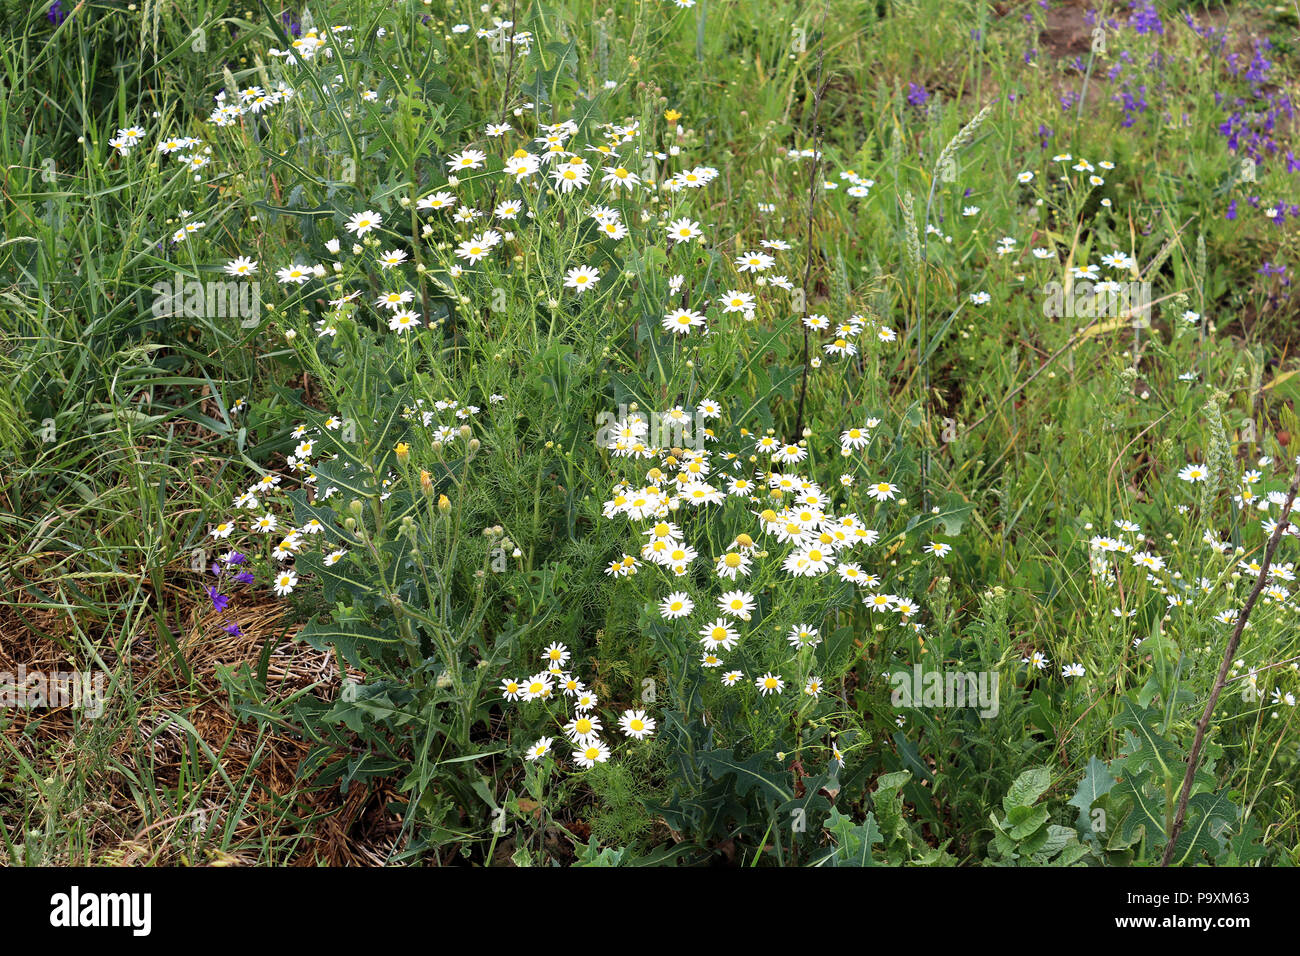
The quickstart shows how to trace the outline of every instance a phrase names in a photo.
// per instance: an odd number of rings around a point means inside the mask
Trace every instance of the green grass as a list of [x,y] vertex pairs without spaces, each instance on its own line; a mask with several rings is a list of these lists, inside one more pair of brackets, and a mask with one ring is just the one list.
[[[0,839],[12,863],[625,863],[844,864],[864,850],[891,864],[1158,863],[1186,762],[1233,625],[1214,616],[1243,606],[1268,537],[1242,491],[1287,495],[1293,454],[1297,305],[1264,263],[1294,266],[1297,232],[1262,209],[1294,198],[1286,141],[1242,183],[1214,95],[1251,97],[1295,69],[1294,15],[1257,4],[1159,4],[1164,33],[1136,32],[1123,5],[1101,56],[1057,49],[1056,21],[1031,3],[1002,16],[983,2],[643,3],[612,11],[576,0],[493,5],[535,39],[512,54],[473,34],[490,20],[475,5],[339,2],[312,9],[316,22],[356,26],[298,67],[269,52],[290,42],[276,9],[159,2],[138,10],[88,2],[57,27],[40,10],[7,4],[0,111],[5,237],[0,249],[0,668],[103,670],[110,699],[97,721],[64,709],[0,711]],[[675,514],[700,559],[681,577],[643,560],[634,576],[606,574],[610,562],[638,552],[653,521],[601,514],[620,480],[638,489],[654,465],[670,480],[688,457],[622,458],[595,437],[633,407],[658,412],[714,400],[712,473],[755,478],[755,438],[806,442],[797,470],[880,537],[848,557],[918,612],[876,614],[837,576],[793,577],[759,516],[790,501],[763,491]],[[1177,862],[1298,862],[1296,709],[1272,695],[1297,694],[1295,598],[1278,590],[1253,608],[1193,786],[1189,829],[1215,834],[1178,847]],[[555,640],[599,702],[611,762],[582,772],[564,745],[565,701],[503,701],[500,680],[528,676]],[[1044,313],[1048,284],[1118,249],[1133,265],[1101,273],[1151,285],[1152,321]],[[157,315],[156,283],[216,279],[237,255],[258,260],[259,315]],[[503,160],[566,117],[596,185],[572,195],[505,181]],[[998,675],[999,712],[896,705],[887,674],[914,666]],[[705,188],[612,195],[600,185],[602,122],[637,125],[623,164],[644,179],[709,165],[719,173]],[[751,591],[757,607],[722,669],[700,667],[699,635],[730,588]],[[286,83],[296,95],[224,129],[205,121],[218,90]],[[298,580],[286,598],[270,594],[287,563],[247,523],[269,511],[284,528],[320,522],[291,560]],[[514,196],[536,217],[462,224],[413,202],[445,188],[484,212]],[[1163,560],[1152,581],[1121,551],[1109,584],[1088,541],[1108,534]],[[792,244],[770,252],[792,289],[760,284],[732,263],[763,238]],[[807,313],[862,320],[856,356],[826,354],[836,336],[800,324]],[[1271,38],[1272,77],[1255,83],[1231,72],[1228,53],[1251,57],[1247,30]],[[753,576],[725,582],[711,568],[742,533],[756,540]],[[197,177],[156,148],[161,138],[191,135],[212,149]],[[421,325],[397,335],[375,297],[408,288]],[[479,262],[456,259],[457,245],[490,225],[514,234]],[[245,552],[255,583],[234,585],[207,570],[227,547]],[[679,306],[708,312],[709,335],[666,333],[659,320]],[[628,237],[601,239],[587,205],[621,207]],[[488,165],[448,184],[446,159],[467,147],[485,151]],[[618,733],[618,714],[643,708],[659,725],[646,742]],[[1183,12],[1233,32],[1218,54],[1182,23]],[[681,216],[700,223],[701,242],[668,245],[662,225]],[[669,590],[690,591],[697,610],[678,622],[657,610]],[[231,502],[265,475],[283,479],[248,512]],[[840,455],[840,432],[878,418],[865,447]],[[363,209],[381,213],[384,225],[359,241],[344,224]],[[579,296],[563,280],[576,265],[600,269],[600,282]],[[785,634],[798,623],[820,628],[820,645],[792,651]],[[286,285],[276,269],[321,262],[325,277]],[[731,289],[754,295],[752,319],[717,307]],[[147,136],[125,156],[108,141],[133,123]],[[784,675],[784,692],[761,697],[752,681],[767,671]],[[1144,86],[1145,109],[1126,112],[1112,95]],[[287,461],[305,435],[313,483]],[[543,735],[556,752],[536,762],[523,755]],[[1187,463],[1205,463],[1210,481],[1179,480]],[[374,260],[392,248],[409,257],[389,270]],[[881,480],[898,490],[879,503],[865,492]],[[1061,104],[1089,75],[1085,106]],[[170,238],[184,221],[206,224],[181,243]],[[1294,541],[1283,538],[1274,563],[1294,563]],[[747,675],[734,689],[717,678],[733,666]],[[478,406],[462,420],[434,402]],[[1084,781],[1110,792],[1079,803]]]

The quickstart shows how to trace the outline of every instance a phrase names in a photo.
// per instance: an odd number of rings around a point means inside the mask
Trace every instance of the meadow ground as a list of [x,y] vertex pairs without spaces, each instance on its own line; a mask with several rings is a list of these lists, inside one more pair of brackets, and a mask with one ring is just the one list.
[[0,2],[0,215],[0,858],[13,865],[113,864],[1282,866],[1300,863],[1300,600],[1296,594],[1296,432],[1300,170],[1295,141],[1300,25],[1295,4],[932,0],[514,0],[490,3],[340,0],[290,8],[216,0]]

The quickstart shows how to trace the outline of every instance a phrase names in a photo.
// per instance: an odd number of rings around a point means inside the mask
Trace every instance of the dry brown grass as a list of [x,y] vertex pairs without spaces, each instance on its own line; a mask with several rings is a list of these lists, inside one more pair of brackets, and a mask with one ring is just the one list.
[[[173,624],[181,618],[179,649],[184,668],[151,626],[117,644],[107,639],[96,650],[124,691],[111,692],[102,717],[92,725],[66,707],[8,713],[0,730],[0,818],[11,838],[31,822],[26,815],[41,798],[17,771],[17,754],[42,773],[84,784],[85,804],[59,813],[60,825],[79,831],[82,850],[48,862],[120,865],[247,865],[270,862],[294,865],[378,865],[392,851],[401,822],[384,808],[402,799],[385,786],[353,785],[346,794],[299,778],[298,768],[314,744],[284,730],[238,721],[218,672],[246,667],[256,672],[268,641],[275,644],[267,660],[265,705],[271,708],[305,689],[328,700],[336,697],[341,676],[334,656],[287,638],[283,601],[239,597],[240,635],[226,634],[224,616],[213,611],[205,596],[168,588]],[[40,606],[32,595],[9,595],[0,606],[0,671],[63,671],[94,666],[69,655],[74,629],[66,611]],[[233,851],[213,849],[211,836],[202,848],[194,832],[197,818],[209,821],[214,833],[225,832],[228,812],[240,815],[225,842]],[[196,809],[184,813],[158,814],[167,800],[150,801],[140,790],[146,785],[156,794],[168,793]],[[206,749],[217,757],[221,773],[202,755],[197,769],[193,755]],[[184,570],[167,580],[185,580]],[[228,779],[243,791],[233,794]]]

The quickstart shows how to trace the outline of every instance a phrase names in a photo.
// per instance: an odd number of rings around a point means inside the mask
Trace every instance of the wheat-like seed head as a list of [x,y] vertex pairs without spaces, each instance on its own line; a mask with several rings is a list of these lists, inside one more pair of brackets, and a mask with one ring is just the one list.
[[936,173],[945,166],[946,162],[954,156],[957,151],[972,141],[975,133],[991,113],[993,108],[991,104],[982,109],[977,115],[958,132],[941,152],[935,166]]

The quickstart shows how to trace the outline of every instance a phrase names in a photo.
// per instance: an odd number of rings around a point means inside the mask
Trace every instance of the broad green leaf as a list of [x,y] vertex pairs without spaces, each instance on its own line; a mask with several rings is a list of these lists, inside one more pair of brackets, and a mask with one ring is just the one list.
[[1031,807],[1051,784],[1050,772],[1045,766],[1024,771],[1013,783],[1003,801],[1003,809],[1009,813],[1014,807]]

